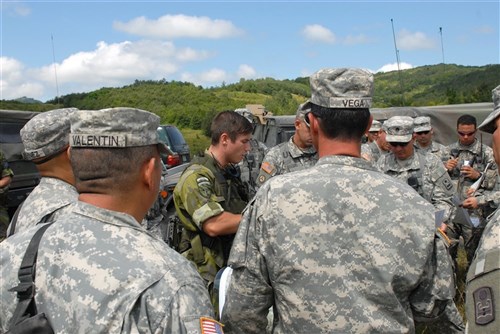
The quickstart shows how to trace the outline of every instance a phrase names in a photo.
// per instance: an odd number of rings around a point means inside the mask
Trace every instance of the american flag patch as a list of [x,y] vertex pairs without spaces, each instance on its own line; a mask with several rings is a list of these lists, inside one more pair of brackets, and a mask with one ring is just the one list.
[[224,333],[222,328],[223,326],[222,324],[218,322],[213,319],[205,317],[201,317],[200,320],[201,333],[204,334],[222,334]]
[[275,168],[268,162],[263,162],[261,166],[261,169],[267,173],[267,174],[271,174],[273,173]]

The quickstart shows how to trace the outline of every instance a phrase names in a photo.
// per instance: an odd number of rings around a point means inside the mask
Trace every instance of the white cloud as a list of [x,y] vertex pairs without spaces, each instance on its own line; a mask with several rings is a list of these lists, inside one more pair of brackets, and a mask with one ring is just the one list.
[[[75,53],[56,65],[59,95],[98,89],[103,87],[128,85],[135,80],[158,80],[163,78],[168,79],[177,74],[184,64],[188,62],[196,62],[210,57],[210,52],[188,48],[177,48],[172,42],[162,42],[147,40],[133,42],[127,41],[119,43],[109,44],[99,41],[95,50]],[[56,97],[54,63],[38,68],[27,68],[17,60],[10,58],[2,57],[2,99],[14,99],[24,95],[39,99],[47,99]]]
[[251,79],[251,78],[255,78],[256,74],[257,74],[255,69],[250,66],[246,64],[241,64],[243,65],[240,65],[237,72],[237,76],[240,78]]
[[[396,63],[390,63],[392,64],[387,64],[383,66],[374,72],[387,72],[394,71],[398,70],[398,64]],[[413,68],[413,65],[403,62],[402,61],[399,65],[399,69],[403,70],[405,69],[409,69]]]
[[363,34],[358,34],[360,35],[350,35],[346,36],[343,40],[343,43],[349,45],[362,44],[366,44],[371,42],[371,40],[370,38]]
[[2,11],[4,11],[9,14],[15,16],[20,16],[24,17],[30,15],[31,13],[31,8],[29,7],[25,4],[18,1],[13,1],[5,2],[7,1],[2,1]]
[[422,32],[415,32],[413,33],[407,30],[403,29],[397,35],[397,45],[399,49],[404,50],[433,49],[436,45],[436,41],[428,37]]
[[335,34],[329,30],[329,29],[317,24],[313,24],[315,25],[308,25],[304,27],[302,31],[302,35],[308,40],[327,43],[334,43],[336,40]]
[[166,15],[154,20],[148,19],[144,16],[138,17],[127,22],[122,22],[116,21],[112,24],[115,29],[135,35],[142,36],[160,38],[180,38],[184,37],[195,38],[203,38],[218,39],[240,35],[244,32],[238,28],[230,21],[216,19],[214,20],[205,16],[201,17],[181,15]]

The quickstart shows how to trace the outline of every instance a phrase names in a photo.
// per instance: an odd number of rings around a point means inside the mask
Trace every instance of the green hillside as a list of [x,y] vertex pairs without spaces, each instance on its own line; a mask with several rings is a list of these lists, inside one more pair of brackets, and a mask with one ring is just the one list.
[[[174,124],[181,128],[202,129],[206,128],[214,114],[222,110],[240,108],[248,104],[262,104],[275,114],[294,114],[296,107],[311,95],[307,76],[291,80],[276,80],[272,78],[249,80],[241,79],[238,83],[212,88],[205,88],[184,82],[160,80],[156,81],[136,81],[130,85],[118,88],[103,88],[87,93],[72,93],[44,103],[23,103],[19,101],[0,101],[0,109],[8,109],[42,111],[62,107],[75,107],[81,109],[96,109],[121,106],[135,107],[151,111],[159,115],[164,123]],[[449,64],[439,64],[404,70],[375,74],[374,107],[409,106],[422,106],[480,102],[491,102],[491,90],[500,83],[500,65],[472,66],[464,66]]]

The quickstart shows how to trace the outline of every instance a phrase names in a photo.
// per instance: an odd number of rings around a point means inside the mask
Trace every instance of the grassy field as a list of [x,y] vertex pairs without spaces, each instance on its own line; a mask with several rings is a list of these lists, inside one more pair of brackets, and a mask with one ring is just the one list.
[[191,157],[199,152],[204,150],[209,147],[210,143],[210,138],[204,135],[201,130],[197,130],[185,128],[180,129],[184,137],[190,148]]

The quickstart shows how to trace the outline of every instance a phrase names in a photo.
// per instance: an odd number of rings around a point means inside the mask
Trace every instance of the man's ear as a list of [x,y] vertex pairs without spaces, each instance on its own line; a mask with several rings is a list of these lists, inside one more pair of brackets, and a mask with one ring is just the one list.
[[229,141],[230,140],[229,135],[225,132],[223,132],[220,137],[220,139],[219,143],[225,146]]
[[143,183],[149,188],[147,189],[152,189],[156,186],[155,182],[157,181],[155,177],[155,168],[157,161],[156,162],[157,157],[152,157],[146,161],[143,165],[142,169],[142,173]]

